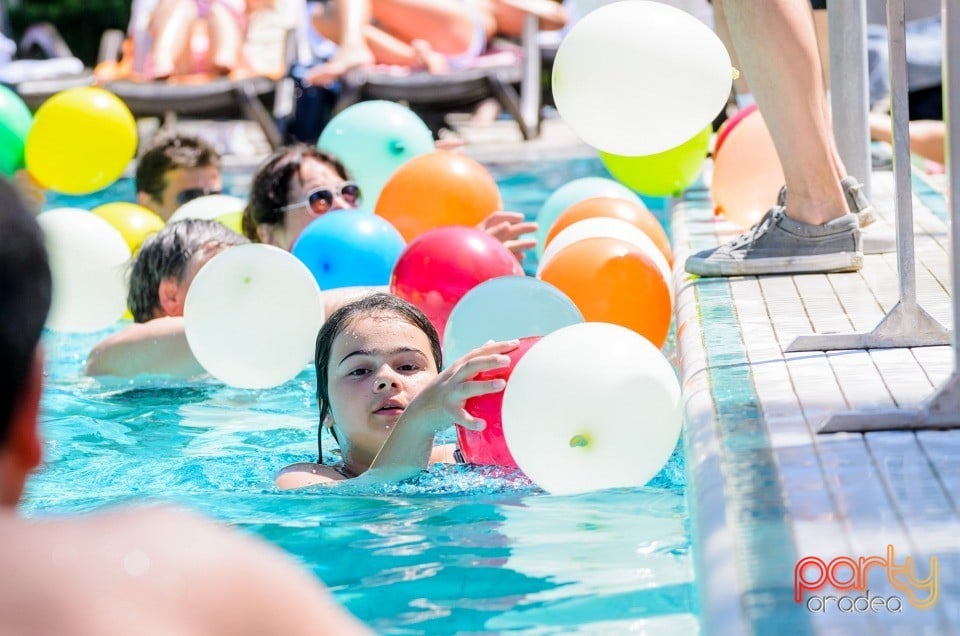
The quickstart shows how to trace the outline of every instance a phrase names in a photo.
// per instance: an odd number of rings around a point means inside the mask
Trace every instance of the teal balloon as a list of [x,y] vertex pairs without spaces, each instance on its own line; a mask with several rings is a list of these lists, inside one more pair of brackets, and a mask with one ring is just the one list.
[[420,118],[408,108],[390,101],[367,101],[351,106],[335,116],[325,127],[317,143],[318,148],[337,157],[360,187],[364,209],[373,210],[384,184],[401,165],[412,158],[435,151],[432,133]]
[[585,199],[597,197],[608,197],[624,199],[644,205],[639,196],[625,186],[611,179],[596,177],[585,177],[566,183],[551,194],[542,205],[537,216],[538,229],[536,234],[537,244],[535,249],[538,257],[542,254],[545,240],[553,223],[567,208]]
[[583,315],[573,302],[561,291],[549,283],[536,278],[520,276],[503,276],[486,281],[467,292],[457,303],[450,314],[444,331],[443,342],[444,360],[449,363],[454,361],[490,340],[500,341],[531,336],[543,336],[567,326],[584,322]]
[[26,138],[32,124],[32,115],[28,108],[16,93],[0,84],[0,172],[8,176],[13,176],[14,172],[24,166],[24,150]]

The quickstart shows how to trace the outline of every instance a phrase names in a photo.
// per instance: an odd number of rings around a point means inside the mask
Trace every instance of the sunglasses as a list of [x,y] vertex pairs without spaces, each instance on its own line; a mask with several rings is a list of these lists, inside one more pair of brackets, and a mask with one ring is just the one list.
[[303,201],[278,208],[278,212],[286,212],[302,206],[308,207],[314,214],[321,215],[327,212],[331,207],[336,196],[341,196],[349,205],[357,205],[361,197],[360,187],[354,182],[347,181],[331,187],[321,187],[313,189],[307,192]]
[[218,195],[223,193],[222,189],[189,188],[178,193],[175,199],[178,205],[183,205],[188,202],[203,196],[212,195]]

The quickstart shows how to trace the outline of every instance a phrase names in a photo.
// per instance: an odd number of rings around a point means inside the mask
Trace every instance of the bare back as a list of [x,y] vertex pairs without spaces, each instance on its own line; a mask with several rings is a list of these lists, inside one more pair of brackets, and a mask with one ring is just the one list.
[[59,520],[29,521],[16,517],[14,512],[0,514],[0,570],[8,574],[0,580],[0,634],[231,634],[339,634],[368,633],[364,627],[332,600],[322,585],[281,551],[264,542],[223,527],[189,513],[161,508],[141,508]]

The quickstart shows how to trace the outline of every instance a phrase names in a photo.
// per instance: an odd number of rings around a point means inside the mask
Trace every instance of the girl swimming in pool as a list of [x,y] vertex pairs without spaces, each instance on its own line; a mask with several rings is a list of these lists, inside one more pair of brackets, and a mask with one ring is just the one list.
[[506,386],[503,379],[480,381],[472,379],[479,373],[509,365],[507,353],[517,347],[518,341],[492,342],[478,348],[442,370],[441,346],[435,328],[417,307],[393,295],[375,293],[344,306],[329,317],[318,335],[315,359],[320,427],[328,427],[340,446],[342,462],[336,465],[323,465],[321,448],[319,463],[299,463],[284,467],[275,480],[278,487],[288,489],[352,479],[361,475],[373,481],[397,481],[414,475],[432,462],[456,462],[454,445],[433,446],[434,435],[455,422],[472,430],[482,430],[486,423],[463,410],[466,399],[500,391]]

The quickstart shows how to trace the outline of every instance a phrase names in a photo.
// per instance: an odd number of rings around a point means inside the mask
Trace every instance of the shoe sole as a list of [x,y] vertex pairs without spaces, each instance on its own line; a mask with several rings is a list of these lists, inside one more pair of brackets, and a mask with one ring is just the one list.
[[853,272],[861,270],[863,263],[862,253],[841,253],[809,256],[776,257],[738,261],[710,261],[689,256],[685,265],[686,272],[704,277],[768,275]]

